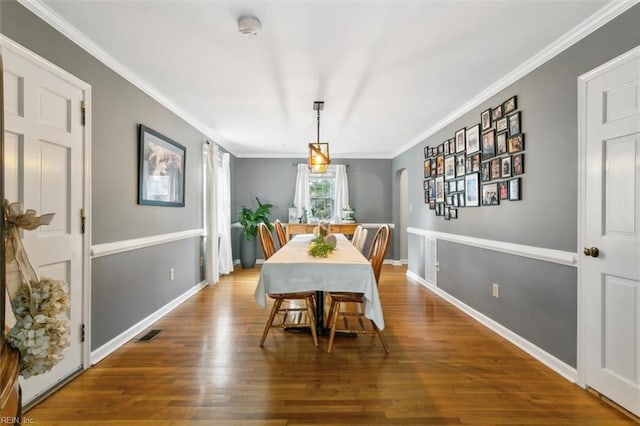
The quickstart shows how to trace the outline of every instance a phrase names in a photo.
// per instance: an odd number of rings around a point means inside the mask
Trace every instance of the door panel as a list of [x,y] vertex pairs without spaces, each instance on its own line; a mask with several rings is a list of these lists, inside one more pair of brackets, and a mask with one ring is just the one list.
[[[600,68],[585,80],[585,119],[584,202],[581,213],[585,223],[581,238],[585,245],[585,253],[580,262],[580,287],[585,296],[584,332],[585,340],[585,380],[588,385],[635,414],[640,416],[640,290],[640,193],[640,48]],[[587,249],[592,247],[600,249],[597,256]]]
[[82,262],[83,244],[81,232],[80,211],[83,206],[83,167],[84,131],[81,125],[81,104],[84,94],[83,90],[36,62],[32,62],[13,50],[2,48],[6,71],[5,90],[9,94],[6,109],[7,167],[5,171],[9,200],[22,202],[26,209],[35,209],[39,214],[56,213],[52,223],[34,230],[22,232],[24,245],[31,262],[40,276],[63,280],[68,287],[71,308],[65,313],[70,325],[70,347],[65,350],[63,360],[48,373],[21,380],[24,402],[29,402],[82,368],[82,354],[81,329],[83,305]]

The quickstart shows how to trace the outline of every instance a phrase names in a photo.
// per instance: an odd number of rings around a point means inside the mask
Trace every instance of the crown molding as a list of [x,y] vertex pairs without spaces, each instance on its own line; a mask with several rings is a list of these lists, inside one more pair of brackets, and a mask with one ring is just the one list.
[[[345,154],[335,158],[392,159],[422,142],[426,139],[532,71],[640,2],[640,0],[613,0],[590,17],[487,88],[401,147],[387,154]],[[237,147],[212,128],[198,120],[146,81],[110,55],[76,28],[61,17],[41,0],[16,0],[22,5],[104,64],[199,131],[238,158],[300,158],[300,154],[283,154],[235,153],[232,149]]]
[[640,2],[640,0],[614,0],[603,7],[594,14],[552,43],[465,103],[425,131],[414,138],[406,144],[391,153],[391,158],[394,158],[424,141],[431,136],[490,98],[525,76],[537,68],[598,29]]
[[[305,152],[291,153],[254,153],[250,152],[234,155],[237,158],[259,158],[263,159],[267,158],[278,159],[297,159],[307,161],[306,150]],[[392,159],[391,155],[378,153],[376,154],[367,153],[355,154],[345,154],[330,154],[330,160],[345,159]]]
[[16,0],[22,5],[91,55],[172,112],[229,152],[231,143],[210,127],[198,120],[145,80],[98,46],[97,44],[60,16],[41,0]]

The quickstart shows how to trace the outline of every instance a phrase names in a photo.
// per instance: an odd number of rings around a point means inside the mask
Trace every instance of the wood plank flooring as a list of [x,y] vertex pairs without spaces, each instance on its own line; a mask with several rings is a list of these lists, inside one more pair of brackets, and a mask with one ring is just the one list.
[[316,349],[308,335],[271,330],[262,350],[258,345],[268,312],[257,305],[252,297],[260,269],[241,270],[223,278],[217,286],[206,288],[152,326],[164,330],[149,343],[130,342],[28,412],[26,418],[35,425],[365,425],[580,425],[615,426],[635,423],[588,392],[569,382],[405,276],[406,268],[384,265],[380,291],[387,327],[384,331],[392,352],[386,356],[377,336],[338,337],[332,354],[326,354],[327,337],[320,338],[320,346]]

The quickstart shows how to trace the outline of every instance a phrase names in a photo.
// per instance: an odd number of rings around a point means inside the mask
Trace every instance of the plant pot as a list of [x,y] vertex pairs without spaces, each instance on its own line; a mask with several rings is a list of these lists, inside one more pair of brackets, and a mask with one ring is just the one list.
[[249,241],[241,233],[240,238],[240,258],[241,266],[246,269],[254,267],[256,262],[256,240],[253,236]]

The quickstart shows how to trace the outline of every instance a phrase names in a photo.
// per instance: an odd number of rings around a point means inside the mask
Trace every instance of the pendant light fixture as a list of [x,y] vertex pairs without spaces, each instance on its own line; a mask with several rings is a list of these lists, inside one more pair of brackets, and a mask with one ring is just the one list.
[[317,111],[317,143],[310,143],[308,149],[308,165],[311,173],[325,173],[330,163],[328,143],[321,143],[319,135],[320,133],[320,112],[324,106],[324,102],[320,101],[315,101],[313,107],[314,111]]

